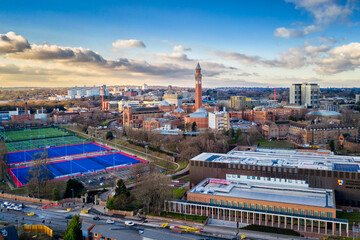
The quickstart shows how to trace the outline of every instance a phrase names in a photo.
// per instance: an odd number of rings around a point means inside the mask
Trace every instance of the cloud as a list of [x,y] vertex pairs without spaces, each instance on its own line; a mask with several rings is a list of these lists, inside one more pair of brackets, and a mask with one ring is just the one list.
[[215,55],[219,56],[226,60],[234,60],[242,63],[248,65],[255,65],[259,62],[260,58],[259,56],[254,56],[243,54],[244,53],[231,52],[217,51],[219,52],[215,52]]
[[333,37],[324,37],[319,39],[320,41],[320,42],[328,44],[334,44],[340,42]]
[[191,58],[190,60],[186,54],[175,52],[177,53],[167,54],[157,54],[157,56],[159,56],[165,61],[192,61]]
[[315,22],[319,24],[328,24],[339,20],[343,21],[349,16],[353,13],[354,5],[351,3],[354,1],[349,0],[343,5],[340,1],[330,0],[286,0],[287,2],[294,3],[296,8],[300,9],[300,8],[304,9],[312,14],[315,19]]
[[124,49],[133,48],[145,48],[146,46],[142,41],[133,39],[128,39],[130,40],[118,40],[112,43],[112,46],[115,48],[120,48]]
[[185,48],[181,45],[177,45],[173,47],[173,51],[183,52],[186,51],[190,51],[193,49],[189,48]]
[[322,29],[322,27],[314,25],[311,25],[304,27],[301,29],[294,29],[282,27],[281,28],[277,28],[274,32],[274,36],[284,38],[300,38],[305,36],[309,34],[314,32],[321,31]]
[[13,32],[9,32],[5,34],[0,34],[0,54],[10,53],[22,51],[30,48],[30,46],[28,42],[25,38],[20,35],[18,35]]
[[315,69],[315,71],[321,74],[333,74],[341,72],[354,70],[360,67],[360,42],[353,42],[348,44],[336,47],[332,49],[329,53],[329,55],[323,58],[317,62],[317,66]]

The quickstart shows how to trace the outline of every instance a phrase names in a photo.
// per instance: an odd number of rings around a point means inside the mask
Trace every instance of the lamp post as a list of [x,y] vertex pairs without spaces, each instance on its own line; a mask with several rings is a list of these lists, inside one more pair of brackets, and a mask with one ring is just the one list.
[[74,201],[74,189],[72,187],[71,191],[72,189],[72,198]]
[[146,161],[148,160],[148,156],[147,158],[148,154],[148,145],[145,145],[146,153]]

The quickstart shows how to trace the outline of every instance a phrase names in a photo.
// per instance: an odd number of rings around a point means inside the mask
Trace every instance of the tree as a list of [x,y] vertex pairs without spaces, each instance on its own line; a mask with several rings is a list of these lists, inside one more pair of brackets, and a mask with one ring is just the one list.
[[77,180],[75,179],[70,179],[67,181],[66,188],[64,195],[64,198],[72,198],[74,192],[74,197],[80,197],[85,189],[83,184]]
[[135,191],[135,195],[138,200],[145,206],[148,212],[153,211],[151,212],[160,213],[163,208],[164,200],[169,197],[171,192],[169,186],[171,182],[169,177],[165,175],[156,173],[143,177],[141,182],[136,186]]
[[35,194],[35,189],[37,185],[37,195],[39,199],[40,197],[40,193],[42,185],[44,190],[45,188],[45,195],[47,190],[46,185],[46,181],[48,181],[50,172],[48,168],[47,169],[48,157],[48,153],[46,149],[45,148],[44,152],[38,152],[33,155],[32,159],[34,162],[28,173],[28,175],[27,179],[30,187],[28,189],[33,193],[31,194]]
[[0,141],[0,179],[4,179],[5,177],[6,172],[7,168],[8,152],[8,148],[5,143],[5,141]]
[[330,150],[333,151],[335,150],[335,145],[334,140],[330,140],[329,143]]
[[117,185],[115,189],[115,195],[113,196],[117,197],[115,196],[120,196],[121,194],[125,194],[126,196],[130,196],[130,193],[122,179],[119,179],[117,183]]
[[82,240],[83,238],[82,234],[81,227],[80,219],[78,215],[74,215],[70,221],[65,231],[65,233],[64,240]]
[[61,198],[59,190],[56,188],[54,188],[52,194],[52,200],[55,201],[61,200]]
[[109,130],[106,134],[106,139],[108,140],[112,140],[113,138],[113,133],[110,131]]
[[197,127],[197,126],[196,122],[193,122],[192,124],[191,131],[194,132],[196,131]]

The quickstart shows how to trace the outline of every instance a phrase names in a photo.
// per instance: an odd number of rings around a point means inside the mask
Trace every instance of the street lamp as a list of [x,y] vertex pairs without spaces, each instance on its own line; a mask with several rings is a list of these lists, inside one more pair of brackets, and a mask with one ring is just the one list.
[[148,145],[145,145],[146,153],[146,162],[148,159],[147,154],[148,156]]
[[72,190],[72,197],[74,201],[74,189],[72,187],[71,192]]

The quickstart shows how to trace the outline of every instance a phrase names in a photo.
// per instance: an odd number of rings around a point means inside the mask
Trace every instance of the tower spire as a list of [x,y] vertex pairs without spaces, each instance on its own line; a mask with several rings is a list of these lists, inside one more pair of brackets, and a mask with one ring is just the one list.
[[198,63],[195,70],[196,70],[195,77],[195,110],[196,110],[202,107],[202,79],[201,68],[199,62]]

